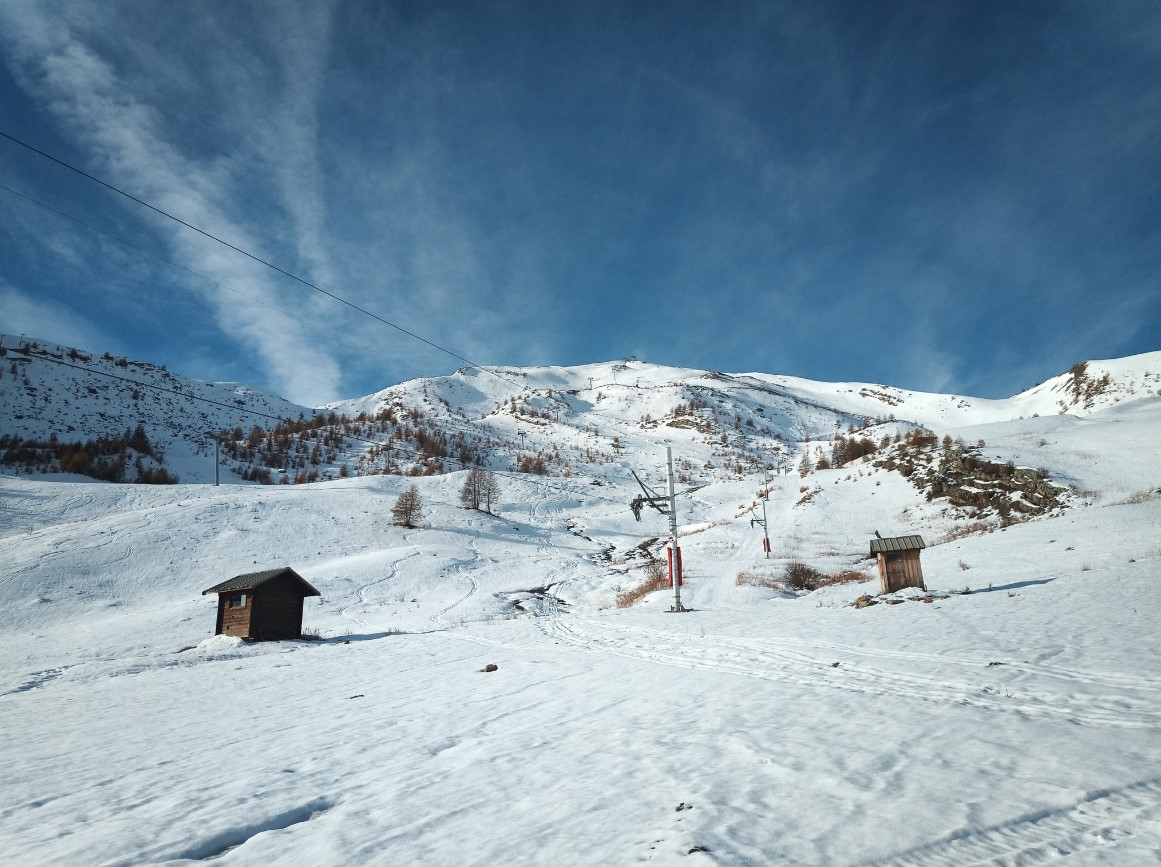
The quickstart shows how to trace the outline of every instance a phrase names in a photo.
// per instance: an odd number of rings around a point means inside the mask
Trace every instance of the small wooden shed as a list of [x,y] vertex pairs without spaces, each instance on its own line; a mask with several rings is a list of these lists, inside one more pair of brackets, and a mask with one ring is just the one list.
[[900,537],[872,539],[870,543],[870,554],[877,559],[881,582],[881,593],[890,593],[906,587],[914,587],[925,590],[919,552],[926,546],[920,535],[909,535]]
[[303,600],[309,596],[321,596],[319,592],[290,567],[269,570],[239,575],[206,590],[201,594],[218,593],[218,607],[215,633],[236,636],[251,640],[279,640],[300,638],[302,634]]

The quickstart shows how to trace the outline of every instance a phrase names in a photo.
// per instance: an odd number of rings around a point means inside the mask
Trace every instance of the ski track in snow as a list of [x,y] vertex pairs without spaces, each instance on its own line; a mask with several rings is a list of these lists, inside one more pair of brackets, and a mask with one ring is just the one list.
[[[63,683],[61,678],[72,683],[98,683],[110,679],[178,668],[186,668],[214,663],[231,662],[251,656],[244,651],[232,652],[218,652],[211,655],[183,652],[176,654],[171,652],[135,657],[100,657],[81,662],[77,662],[25,674],[21,683],[15,687],[0,693],[0,699]],[[276,651],[283,654],[296,652],[297,648],[293,647]]]
[[[103,562],[98,561],[94,555],[116,545],[118,541],[116,537],[122,530],[97,531],[97,536],[108,535],[94,544],[79,547],[70,528],[52,527],[50,532],[61,537],[51,543],[51,549],[45,552],[32,562],[11,572],[4,580],[0,581],[0,586],[20,579],[21,592],[30,592],[25,579],[36,573],[52,576],[48,581],[38,584],[39,592],[48,593],[59,591],[63,581],[67,579],[67,574],[57,574],[47,568],[52,558],[63,557],[76,559],[79,550],[86,555],[85,565],[88,570],[95,571],[126,562],[133,556],[134,550],[131,545],[125,545],[120,551],[115,551]],[[129,525],[124,529],[131,534],[146,526],[147,521],[137,525]]]
[[[551,563],[560,562],[560,550],[550,526],[539,528],[543,544],[537,544],[537,554],[540,562]],[[568,573],[577,571],[577,563],[572,560],[565,560],[546,575],[542,586],[549,589],[566,585],[569,580],[564,576]],[[539,616],[558,617],[565,613],[561,610],[560,601],[556,592],[548,592],[543,597],[547,607]],[[533,501],[530,506],[529,519],[530,523],[539,506],[547,501],[547,494],[540,503]],[[554,513],[559,514],[560,508],[553,508]]]
[[[365,608],[368,604],[366,592],[370,588],[389,581],[398,576],[400,564],[407,560],[418,556],[420,552],[418,548],[392,562],[390,570],[387,575],[361,585],[356,591],[357,601],[341,609],[340,614],[364,629],[373,629],[371,625],[351,613],[354,608]],[[405,536],[405,541],[411,541]]]
[[479,585],[475,578],[469,575],[465,575],[471,586],[464,596],[449,605],[432,617],[433,621],[447,623],[445,616],[452,610],[465,603],[475,595],[479,589]]
[[[1080,863],[1157,864],[1161,827],[1161,676],[1154,633],[1161,483],[1155,447],[1161,397],[1091,416],[1050,418],[1067,377],[1011,401],[977,404],[898,391],[901,405],[854,393],[859,384],[822,385],[736,376],[705,386],[701,372],[679,371],[637,387],[598,382],[608,401],[578,399],[578,413],[540,427],[492,411],[508,395],[489,382],[467,408],[498,462],[522,429],[536,448],[559,444],[580,475],[533,488],[506,482],[500,517],[463,511],[453,477],[418,478],[432,517],[423,531],[380,530],[376,511],[408,481],[400,476],[354,478],[303,488],[156,488],[0,478],[0,541],[8,545],[0,585],[6,603],[0,702],[5,726],[0,845],[12,863],[157,863],[175,858],[210,863],[569,863],[689,862],[933,865]],[[909,617],[841,616],[733,583],[738,569],[774,575],[791,553],[818,565],[852,561],[874,529],[937,538],[959,525],[901,477],[862,466],[778,477],[766,506],[779,557],[763,560],[745,511],[759,479],[724,465],[743,442],[773,447],[770,430],[797,434],[777,447],[788,463],[833,434],[833,423],[888,411],[901,417],[874,434],[897,434],[913,421],[988,442],[990,459],[1048,468],[1053,479],[1095,492],[1072,500],[1066,513],[924,552],[933,585],[1046,585],[1035,593],[979,594],[945,607],[895,609],[947,618],[911,634]],[[397,639],[281,646],[194,644],[212,628],[205,576],[276,555],[318,575],[326,598],[304,625],[331,630],[352,622],[377,640],[391,616],[407,617]],[[624,554],[661,527],[628,520],[629,465],[648,474],[664,439],[693,470],[681,503],[682,540],[696,575],[688,600],[705,614],[662,616],[668,594],[651,594],[636,611],[598,613],[635,565],[613,568],[597,552]],[[639,424],[645,410],[658,419],[697,395],[722,439],[699,430]],[[717,689],[725,712],[689,706],[690,683]],[[579,448],[604,453],[614,433],[623,440],[610,462],[579,459]],[[765,433],[729,432],[734,411],[749,415]],[[226,699],[237,694],[258,711],[239,724]],[[552,373],[553,387],[583,386],[585,371]],[[420,382],[398,388],[402,400],[423,407]],[[208,778],[205,769],[228,753],[231,773]],[[770,699],[783,697],[796,713],[777,720]],[[485,661],[499,664],[497,676],[476,676]],[[832,588],[818,604],[851,600]],[[187,475],[205,477],[202,451]],[[590,474],[608,487],[582,489]],[[806,485],[820,495],[798,506]],[[435,406],[434,427],[452,418]]]
[[[446,606],[430,617],[433,623],[443,626],[453,625],[445,618],[448,613],[466,602],[476,594],[479,588],[478,582],[470,573],[471,569],[477,566],[482,558],[478,548],[476,538],[468,541],[469,548],[473,553],[473,560],[468,564],[457,564],[457,571],[468,573],[463,576],[470,582],[470,587],[466,594]],[[477,539],[480,532],[477,530]]]
[[1034,813],[988,828],[956,834],[947,839],[913,849],[878,863],[884,867],[962,867],[984,864],[1006,867],[1020,867],[1063,858],[1078,852],[1098,849],[1132,836],[1134,828],[1146,825],[1161,827],[1161,777],[1117,789],[1094,792],[1071,807]]
[[82,493],[69,498],[57,508],[43,511],[22,508],[18,505],[20,499],[11,495],[6,495],[0,498],[0,515],[5,515],[4,530],[15,533],[21,531],[14,528],[18,519],[34,521],[42,525],[55,526],[76,511],[91,506],[95,503],[95,498],[92,494]]
[[[803,652],[811,646],[806,642],[765,643],[720,637],[702,638],[603,622],[597,618],[545,618],[541,627],[549,636],[587,650],[671,666],[729,674],[812,687],[823,686],[847,691],[972,706],[1024,715],[1033,718],[1060,717],[1079,724],[1115,728],[1161,728],[1161,710],[1146,707],[1124,695],[1108,696],[1064,694],[1014,687],[1011,693],[965,680],[953,681],[942,675],[926,676],[920,673],[892,671],[845,662],[836,667],[834,659]],[[821,643],[817,646],[842,655],[877,655],[863,648]],[[941,663],[948,661],[936,656],[884,653],[880,656]],[[1076,685],[1105,685],[1102,678],[1077,673],[1073,680]],[[951,660],[984,672],[987,662]],[[1056,669],[1052,676],[1067,677],[1063,669]]]
[[[953,664],[972,669],[985,668],[992,659],[960,657],[883,648],[872,648],[806,639],[785,639],[775,636],[753,639],[715,636],[714,642],[733,647],[763,651],[774,645],[792,648],[811,648],[843,654],[930,664]],[[1007,671],[1018,671],[1076,682],[1083,682],[1111,687],[1161,691],[1161,681],[1110,672],[1081,671],[1058,667],[1004,660],[1002,664]],[[680,641],[685,637],[664,631],[633,627],[634,631],[647,636]],[[824,662],[829,667],[832,660],[813,660]],[[615,628],[629,628],[618,624]],[[802,656],[803,660],[813,659]]]

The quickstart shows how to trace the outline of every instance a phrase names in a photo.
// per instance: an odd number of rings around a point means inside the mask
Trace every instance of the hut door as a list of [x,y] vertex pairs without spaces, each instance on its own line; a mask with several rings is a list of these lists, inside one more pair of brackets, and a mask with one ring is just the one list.
[[897,552],[890,552],[885,555],[888,587],[888,592],[892,592],[905,586],[907,582],[905,568],[902,554]]

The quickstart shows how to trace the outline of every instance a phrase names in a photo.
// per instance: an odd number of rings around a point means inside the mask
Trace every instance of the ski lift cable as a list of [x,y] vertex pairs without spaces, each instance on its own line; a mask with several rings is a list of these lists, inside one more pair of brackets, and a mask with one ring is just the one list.
[[[3,347],[6,351],[16,353],[120,381],[139,387],[229,410],[235,413],[276,421],[280,424],[292,422],[293,418],[242,408],[236,405],[218,401],[109,372],[97,370],[50,356],[34,353],[27,349]],[[488,470],[499,476],[561,492],[595,499],[621,506],[621,502],[576,488],[570,488],[537,481],[517,474]],[[374,440],[348,433],[340,433],[343,438],[400,451],[417,458],[422,457],[421,453],[396,441]]]
[[[21,146],[153,211],[339,302],[398,330],[428,345],[526,392],[535,392],[530,385],[516,382],[408,330],[239,247],[167,212],[1,130],[0,135]],[[363,346],[342,335],[301,319],[288,312],[140,246],[117,235],[87,222],[0,183],[0,189],[150,256],[319,331],[346,340],[361,349],[384,358],[389,357],[368,347]],[[194,396],[109,373],[89,370],[93,373],[224,408],[237,412],[238,407]],[[282,422],[288,419],[254,410],[244,410],[246,414]],[[59,359],[39,355],[47,360],[82,369],[79,365],[70,365]],[[378,441],[363,440],[375,444],[382,444]],[[699,488],[695,487],[684,493],[689,493]],[[476,432],[465,424],[464,428]]]
[[[393,362],[393,358],[373,348],[354,340],[344,333],[327,329],[316,323],[297,316],[277,306],[199,272],[118,235],[50,205],[0,182],[0,189],[52,213],[140,252],[162,262],[282,315],[317,332],[342,341],[362,351]],[[534,394],[537,390],[524,383],[516,382],[479,365],[474,365],[470,366],[493,375],[525,392]],[[449,415],[448,422],[454,418]]]
[[[96,370],[91,367],[74,363],[48,355],[43,355],[22,347],[1,347],[7,352],[13,352],[32,358],[80,370],[92,374],[124,382],[134,386],[229,410],[234,413],[274,421],[282,424],[295,421],[293,417],[276,415],[258,410],[244,408],[232,403],[228,403],[174,389],[105,371]],[[343,437],[375,445],[383,446],[389,444],[381,440],[374,440],[348,433],[342,433]],[[421,456],[416,451],[415,456]],[[392,448],[401,448],[393,445]]]
[[[347,342],[363,351],[391,360],[387,355],[350,339],[347,335],[326,329],[278,307],[183,265],[122,237],[29,196],[0,182],[0,189],[52,213],[69,220],[167,264],[265,307],[317,331]],[[479,434],[479,429],[459,422],[450,414],[445,422],[451,426],[459,428],[460,432]],[[512,383],[527,391],[533,391],[529,385],[518,383]],[[277,417],[255,412],[251,413],[271,420]],[[136,383],[147,388],[161,388],[145,383]],[[125,378],[94,371],[99,374],[132,381]]]
[[73,363],[47,355],[41,355],[24,348],[2,347],[8,352],[14,352],[33,358],[81,370],[85,372],[128,383],[135,386],[176,396],[186,400],[190,400],[230,410],[234,413],[283,422],[291,421],[290,417],[278,416],[257,410],[243,408],[237,405],[218,401],[151,383]]
[[0,182],[0,189],[52,213],[71,221],[180,270],[280,314],[319,333],[342,340],[364,352],[376,355],[389,361],[395,361],[385,354],[351,339],[346,334],[324,328],[316,323],[299,317],[285,310],[181,264],[113,233],[56,208]]
[[[113,233],[56,208],[0,182],[0,189],[65,219],[69,220],[167,264],[280,314],[318,332],[343,341],[360,350],[393,362],[391,357],[352,339],[346,334],[324,328],[316,323],[299,317],[285,310],[181,264]],[[449,414],[444,423],[453,426],[458,426],[461,432],[479,433],[479,429],[462,423],[453,415]],[[527,391],[535,391],[530,386],[520,383],[511,383]]]
[[[535,391],[530,386],[509,379],[398,325],[231,243],[183,220],[103,180],[9,134],[0,129],[1,136],[130,200],[300,283],[397,330],[526,392]],[[308,323],[281,309],[142,247],[117,235],[78,218],[0,183],[0,189],[179,269],[324,333],[335,334],[312,323]],[[165,393],[257,417],[282,422],[290,419],[232,405],[102,371],[97,371],[48,356],[37,356],[46,360]],[[383,442],[344,435],[377,446]],[[358,346],[363,350],[387,358],[383,354],[366,347]],[[593,497],[609,502],[617,502],[589,493]],[[561,488],[555,488],[564,492],[580,493]],[[511,476],[522,481],[529,481],[516,476]]]
[[224,246],[302,285],[396,330],[426,345],[465,363],[470,367],[483,371],[509,384],[527,390],[528,386],[509,379],[451,350],[312,282],[206,230],[192,224],[138,197],[0,129],[0,136],[109,190],[159,215]]

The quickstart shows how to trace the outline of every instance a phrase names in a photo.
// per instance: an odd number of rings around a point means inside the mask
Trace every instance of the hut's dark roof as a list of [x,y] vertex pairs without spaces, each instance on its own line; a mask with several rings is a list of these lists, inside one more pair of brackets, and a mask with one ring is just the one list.
[[901,537],[883,538],[878,538],[870,540],[870,555],[883,552],[895,552],[899,551],[921,549],[925,548],[925,543],[920,535],[910,535]]
[[288,567],[280,568],[239,575],[203,591],[202,595],[216,593],[251,590],[274,579],[285,575],[289,575],[298,581],[302,586],[304,596],[321,596],[320,592],[312,586],[292,569]]

